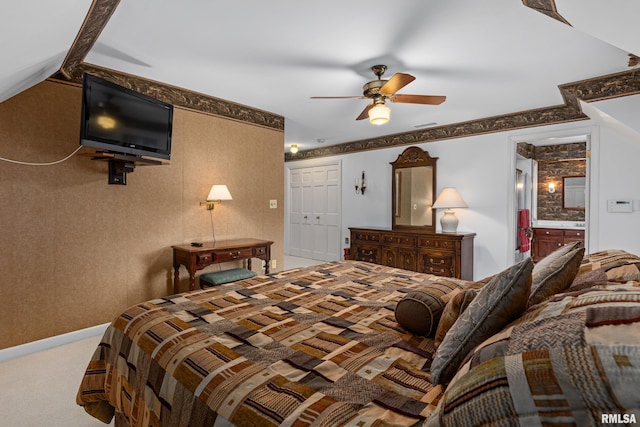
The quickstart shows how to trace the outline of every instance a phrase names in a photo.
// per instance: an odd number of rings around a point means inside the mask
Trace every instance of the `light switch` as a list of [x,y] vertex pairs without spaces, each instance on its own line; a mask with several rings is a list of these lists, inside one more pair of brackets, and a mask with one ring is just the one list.
[[270,204],[269,205],[270,209],[276,209],[277,207],[277,200],[270,200]]

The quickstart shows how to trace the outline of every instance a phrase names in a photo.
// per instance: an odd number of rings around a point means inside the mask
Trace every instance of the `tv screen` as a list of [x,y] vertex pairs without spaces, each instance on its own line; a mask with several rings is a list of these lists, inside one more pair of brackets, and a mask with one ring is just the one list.
[[173,109],[172,105],[115,84],[89,74],[84,74],[83,86],[81,136],[80,144],[116,153],[165,159],[170,159]]

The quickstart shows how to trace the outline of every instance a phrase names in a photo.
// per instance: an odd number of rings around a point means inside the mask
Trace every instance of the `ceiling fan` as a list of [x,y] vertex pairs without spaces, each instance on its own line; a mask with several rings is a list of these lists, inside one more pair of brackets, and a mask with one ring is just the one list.
[[417,95],[396,94],[395,93],[416,79],[414,76],[403,73],[396,73],[388,80],[381,78],[387,69],[387,65],[374,65],[371,69],[378,78],[367,83],[363,86],[363,96],[340,96],[310,97],[313,99],[341,99],[356,98],[363,99],[367,98],[372,99],[372,103],[367,106],[355,120],[362,120],[368,117],[371,123],[380,125],[388,122],[390,117],[390,110],[385,104],[387,100],[392,102],[403,103],[438,105],[445,101],[446,96]]

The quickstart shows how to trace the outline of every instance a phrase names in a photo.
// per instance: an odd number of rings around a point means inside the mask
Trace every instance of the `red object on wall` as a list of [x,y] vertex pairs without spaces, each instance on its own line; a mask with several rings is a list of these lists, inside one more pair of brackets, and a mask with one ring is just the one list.
[[519,251],[522,253],[526,252],[530,250],[530,241],[529,237],[530,233],[528,232],[530,229],[530,214],[529,209],[521,209],[518,213],[518,234],[520,246],[519,247]]

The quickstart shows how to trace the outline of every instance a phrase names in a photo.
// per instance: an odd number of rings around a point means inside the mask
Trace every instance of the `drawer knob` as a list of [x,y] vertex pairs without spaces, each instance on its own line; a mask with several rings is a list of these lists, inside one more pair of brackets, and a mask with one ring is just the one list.
[[545,233],[546,234],[548,234],[546,235],[550,234],[547,230]]

